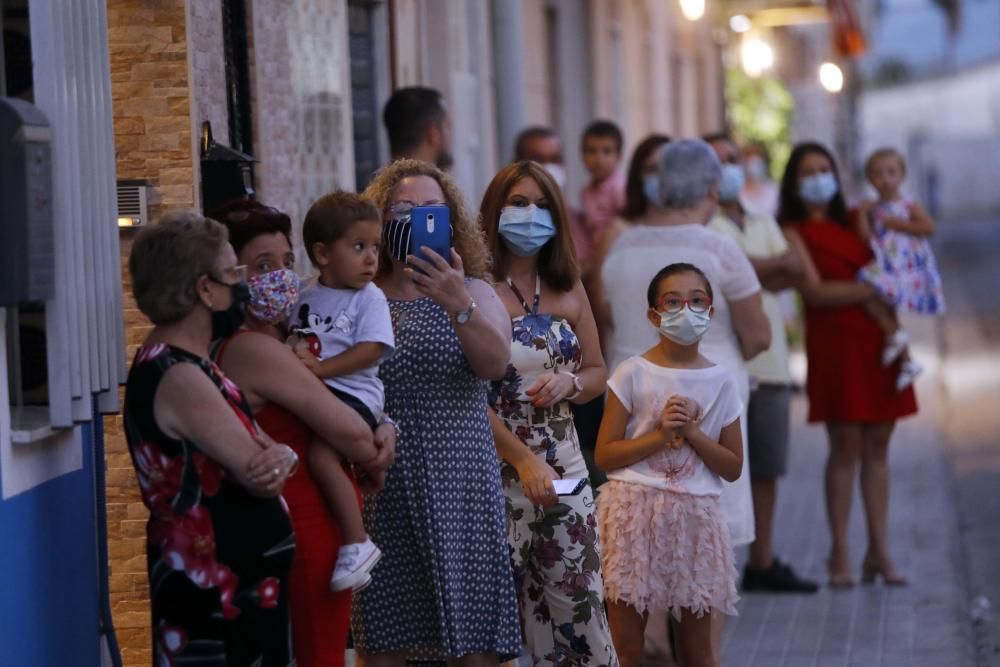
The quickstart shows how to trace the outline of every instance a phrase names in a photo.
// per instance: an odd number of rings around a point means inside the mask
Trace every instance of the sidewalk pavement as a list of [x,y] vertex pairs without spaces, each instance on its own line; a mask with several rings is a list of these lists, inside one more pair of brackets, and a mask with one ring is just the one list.
[[[730,666],[802,667],[851,666],[909,666],[960,667],[976,665],[972,625],[968,619],[969,602],[963,572],[951,476],[946,465],[939,421],[940,389],[934,372],[927,372],[918,387],[921,414],[899,423],[890,451],[891,487],[890,512],[890,541],[898,568],[910,578],[909,587],[893,588],[878,583],[843,591],[824,588],[814,595],[743,594],[737,619],[729,619],[723,641],[723,665]],[[806,426],[806,396],[798,394],[793,401],[791,450],[788,475],[780,481],[774,552],[802,575],[826,584],[829,543],[823,496],[823,472],[827,449],[826,434],[821,426]],[[852,557],[859,569],[866,545],[863,509],[856,489],[850,527]]]

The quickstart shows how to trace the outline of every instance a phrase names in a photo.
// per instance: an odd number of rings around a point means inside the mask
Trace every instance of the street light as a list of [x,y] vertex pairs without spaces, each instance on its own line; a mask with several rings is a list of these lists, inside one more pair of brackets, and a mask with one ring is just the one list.
[[747,74],[752,77],[757,77],[761,75],[763,71],[771,67],[774,62],[774,54],[770,45],[759,37],[744,38],[741,50],[741,55],[744,69]]
[[819,79],[821,84],[824,89],[831,93],[838,93],[842,90],[844,82],[844,76],[842,70],[835,64],[831,62],[824,62],[819,68]]
[[685,18],[690,21],[697,21],[704,15],[705,9],[705,0],[679,0],[681,11]]
[[752,26],[752,21],[748,16],[741,14],[730,17],[729,24],[731,30],[736,33],[744,33],[750,30]]

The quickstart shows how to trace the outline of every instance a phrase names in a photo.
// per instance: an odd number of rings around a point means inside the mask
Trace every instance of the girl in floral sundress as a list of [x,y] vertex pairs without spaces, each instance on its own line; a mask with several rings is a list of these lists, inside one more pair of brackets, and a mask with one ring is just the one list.
[[[606,621],[593,492],[575,428],[570,403],[582,404],[600,395],[607,377],[593,316],[577,270],[559,189],[545,170],[535,162],[523,161],[505,167],[495,177],[484,195],[481,212],[494,259],[495,275],[504,280],[496,289],[513,320],[510,364],[505,378],[493,384],[491,395],[493,433],[499,455],[507,512],[507,529],[525,639],[534,665],[587,666],[617,666],[618,662]],[[552,479],[577,480],[575,492],[558,496]]]
[[608,382],[610,391],[597,443],[596,462],[609,475],[598,502],[603,568],[611,631],[623,667],[634,667],[642,663],[644,627],[650,610],[669,610],[676,625],[676,645],[681,665],[717,665],[711,634],[713,613],[735,614],[736,595],[734,556],[719,500],[724,480],[731,482],[739,478],[742,466],[742,439],[739,420],[743,408],[735,380],[725,367],[715,365],[699,353],[699,342],[712,317],[712,288],[703,272],[691,264],[676,263],[659,270],[647,290],[648,320],[660,331],[660,342],[643,354],[622,361]]
[[886,343],[882,358],[883,366],[889,366],[899,358],[903,359],[897,381],[897,390],[902,391],[912,383],[923,369],[908,353],[909,336],[901,327],[896,314],[898,307],[910,312],[932,315],[942,314],[945,309],[941,280],[928,239],[934,232],[936,224],[920,204],[903,196],[900,191],[905,176],[906,166],[902,155],[894,149],[884,148],[875,151],[867,160],[865,170],[866,176],[879,195],[878,203],[868,202],[859,207],[860,233],[871,245],[875,259],[858,273],[860,280],[871,285],[881,298],[867,302],[866,311],[886,334]]

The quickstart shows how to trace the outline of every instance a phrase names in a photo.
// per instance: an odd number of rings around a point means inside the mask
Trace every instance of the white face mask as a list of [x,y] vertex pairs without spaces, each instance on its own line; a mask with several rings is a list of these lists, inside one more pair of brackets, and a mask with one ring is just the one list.
[[546,170],[560,188],[560,190],[564,190],[566,185],[566,175],[565,168],[560,163],[543,163],[541,166]]
[[660,334],[672,341],[680,345],[690,346],[698,342],[708,329],[711,317],[710,308],[701,313],[693,312],[686,303],[681,310],[675,313],[659,312],[661,320],[659,328]]

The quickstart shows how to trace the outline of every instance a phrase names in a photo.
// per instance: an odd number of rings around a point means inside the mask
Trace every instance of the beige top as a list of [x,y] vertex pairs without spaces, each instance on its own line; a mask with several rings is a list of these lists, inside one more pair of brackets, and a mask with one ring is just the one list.
[[[732,238],[750,258],[770,258],[784,253],[790,248],[775,219],[769,215],[746,211],[744,218],[744,224],[742,229],[721,211],[706,226],[712,230]],[[774,384],[790,384],[789,353],[783,312],[775,293],[764,290],[762,294],[763,308],[771,324],[772,340],[770,348],[746,363],[748,373],[759,382]]]

